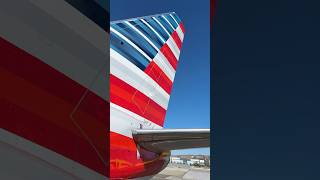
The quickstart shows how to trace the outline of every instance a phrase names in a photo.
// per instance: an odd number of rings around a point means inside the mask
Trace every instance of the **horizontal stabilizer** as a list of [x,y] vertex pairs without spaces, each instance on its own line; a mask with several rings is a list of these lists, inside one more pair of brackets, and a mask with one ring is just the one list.
[[142,147],[148,150],[159,153],[171,150],[184,149],[195,148],[206,147],[210,147],[210,129],[137,129],[133,131],[133,136],[135,141]]

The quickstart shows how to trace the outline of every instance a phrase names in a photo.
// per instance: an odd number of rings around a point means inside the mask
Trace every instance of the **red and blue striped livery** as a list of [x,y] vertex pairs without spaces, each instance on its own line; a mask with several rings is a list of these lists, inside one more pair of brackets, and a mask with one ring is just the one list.
[[160,154],[144,150],[135,143],[132,134],[132,130],[137,129],[162,129],[163,127],[172,87],[178,63],[184,37],[184,27],[179,17],[174,12],[111,22],[110,28],[110,128],[110,161],[111,159],[110,169],[111,177],[135,177],[151,175],[160,170],[167,164],[167,157]]

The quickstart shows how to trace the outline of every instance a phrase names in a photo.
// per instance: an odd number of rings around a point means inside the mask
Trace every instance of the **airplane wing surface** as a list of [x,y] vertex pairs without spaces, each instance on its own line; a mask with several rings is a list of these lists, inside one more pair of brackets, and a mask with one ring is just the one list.
[[209,147],[210,145],[210,129],[137,129],[133,131],[133,138],[139,145],[148,150],[159,153],[171,150],[184,149],[192,148]]

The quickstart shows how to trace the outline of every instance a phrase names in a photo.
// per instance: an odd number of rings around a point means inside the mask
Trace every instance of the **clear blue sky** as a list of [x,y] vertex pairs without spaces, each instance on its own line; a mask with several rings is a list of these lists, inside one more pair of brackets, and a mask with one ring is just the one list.
[[[185,27],[186,32],[180,57],[179,65],[177,70],[166,117],[165,128],[210,128],[210,25],[210,0],[204,0],[199,1],[167,0],[155,1],[145,0],[110,0],[110,7],[111,21],[168,12],[176,12],[183,22]],[[201,149],[182,150],[171,152],[174,154],[210,154],[210,148],[203,148]]]

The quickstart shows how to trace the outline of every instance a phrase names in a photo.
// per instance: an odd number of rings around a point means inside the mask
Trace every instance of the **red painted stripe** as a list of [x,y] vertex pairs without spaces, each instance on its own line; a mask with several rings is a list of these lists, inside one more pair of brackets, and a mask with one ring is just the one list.
[[[0,48],[3,53],[1,53],[1,57],[0,66],[8,71],[13,73],[40,88],[54,95],[63,99],[68,102],[73,106],[76,106],[83,95],[87,95],[83,99],[81,104],[78,106],[78,110],[87,112],[95,118],[94,120],[106,123],[106,117],[105,110],[107,106],[107,102],[103,99],[92,92],[66,76],[43,62],[30,54],[22,50],[5,40],[0,37]],[[87,91],[87,94],[84,93]]]
[[170,94],[172,86],[172,82],[161,69],[153,60],[147,67],[144,72],[147,74],[154,80],[169,94]]
[[67,102],[39,88],[17,76],[5,70],[0,68],[0,81],[4,84],[1,89],[1,93],[0,97],[16,104],[24,108],[29,111],[34,113],[51,122],[56,124],[61,127],[69,131],[76,133],[75,127],[72,121],[73,120],[86,132],[87,136],[91,137],[93,142],[99,146],[103,146],[104,144],[102,139],[104,134],[104,131],[107,127],[103,123],[94,120],[94,118],[87,113],[82,111],[77,111],[73,115],[71,120],[71,115],[74,107]]
[[178,60],[177,62],[177,60],[173,53],[167,44],[164,44],[161,48],[160,50],[164,55],[167,59],[173,68],[176,70]]
[[111,144],[113,148],[126,149],[130,151],[136,151],[137,149],[136,143],[135,143],[133,139],[123,135],[119,134],[115,132],[110,131],[110,144]]
[[115,76],[111,74],[110,75],[110,102],[114,103],[139,115],[161,126],[163,126],[166,110],[164,109],[159,105],[151,99],[139,91],[123,81],[119,79]]
[[[90,145],[86,138],[89,138],[91,142],[96,148],[103,158],[107,158],[106,153],[106,132],[109,113],[109,103],[107,103],[92,93],[88,93],[79,107],[74,113],[71,120],[71,113],[74,109],[79,97],[83,93],[85,89],[52,68],[38,60],[32,56],[0,38],[0,47],[2,51],[0,65],[0,77],[1,87],[0,100],[1,105],[0,126],[25,138],[82,164],[102,174],[105,174],[105,167],[94,148]],[[94,110],[95,106],[91,107],[96,102],[101,107],[103,102],[103,109],[99,111]],[[83,148],[83,150],[78,150],[78,148]]]
[[175,31],[171,34],[173,35],[171,35],[179,49],[181,49],[182,45],[182,43],[176,31]]
[[115,178],[119,177],[123,178],[125,177],[127,178],[137,173],[140,173],[145,171],[143,160],[137,158],[137,148],[136,144],[133,139],[119,134],[118,133],[110,132],[110,177]]
[[136,144],[133,139],[114,132],[110,132],[110,147],[111,151],[110,156],[110,172],[111,178],[131,178],[147,176],[153,175],[159,172],[163,168],[165,161],[156,153],[144,150],[141,146],[139,151],[140,155],[140,158],[137,157],[137,148]]
[[183,23],[181,21],[180,25],[179,25],[183,33],[185,33],[185,29]]
[[[8,100],[1,98],[0,103],[1,112],[1,116],[0,127],[22,137],[42,146],[47,148],[75,161],[89,168],[102,174],[102,175],[106,175],[106,167],[99,158],[94,150],[88,142],[85,139],[80,137],[80,133],[75,134],[74,132],[68,131],[45,119],[31,112]],[[106,155],[105,148],[98,148],[99,152],[104,156]],[[76,130],[75,126],[73,130]]]

